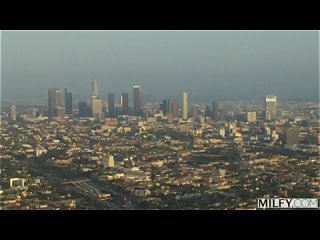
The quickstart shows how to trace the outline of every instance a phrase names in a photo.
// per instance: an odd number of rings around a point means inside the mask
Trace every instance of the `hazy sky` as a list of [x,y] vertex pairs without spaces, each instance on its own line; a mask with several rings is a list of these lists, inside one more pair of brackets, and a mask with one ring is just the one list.
[[3,31],[1,35],[1,70],[2,78],[1,87],[3,99],[18,100],[47,99],[47,89],[55,87],[62,88],[67,87],[74,95],[75,99],[88,99],[91,92],[92,80],[97,79],[101,96],[105,99],[108,92],[115,92],[118,97],[121,92],[131,92],[131,85],[141,85],[144,92],[145,99],[154,101],[169,97],[179,100],[181,96],[181,92],[185,90],[189,92],[189,97],[196,100],[259,99],[268,94],[274,94],[283,99],[291,99],[304,98],[319,99],[319,31],[10,31]]

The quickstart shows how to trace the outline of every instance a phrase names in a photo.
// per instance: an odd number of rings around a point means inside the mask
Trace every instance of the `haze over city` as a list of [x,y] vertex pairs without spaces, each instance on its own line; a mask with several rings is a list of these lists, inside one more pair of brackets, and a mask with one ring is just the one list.
[[118,97],[121,92],[130,92],[133,85],[142,85],[144,92],[145,101],[159,101],[165,98],[174,98],[179,100],[182,91],[188,91],[190,100],[201,101],[221,100],[262,99],[268,94],[275,94],[280,99],[304,99],[317,100],[319,95],[319,33],[315,31],[2,31],[1,52],[2,60],[1,71],[2,77],[1,82],[2,100],[42,100],[46,101],[48,88],[62,88],[66,87],[72,91],[75,99],[90,99],[91,80],[98,79],[101,97],[106,100],[108,92],[114,92]]
[[319,209],[320,114],[319,109],[319,33],[314,31],[107,31],[100,32],[76,31],[26,32],[1,32],[1,87],[0,198],[0,210],[126,210],[149,209],[225,210],[294,209],[300,208]]

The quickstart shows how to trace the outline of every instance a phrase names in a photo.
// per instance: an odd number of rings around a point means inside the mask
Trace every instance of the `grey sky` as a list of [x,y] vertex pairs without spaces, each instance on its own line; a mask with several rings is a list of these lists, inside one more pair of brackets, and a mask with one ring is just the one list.
[[319,93],[319,33],[315,31],[10,31],[3,31],[1,45],[2,78],[1,87],[3,99],[17,100],[26,99],[47,99],[47,89],[52,87],[67,88],[72,91],[76,99],[87,99],[91,92],[92,80],[97,79],[101,96],[105,99],[108,92],[115,92],[118,97],[121,92],[131,92],[131,86],[136,85],[142,86],[146,100],[159,100],[169,97],[179,100],[181,96],[181,92],[185,90],[189,92],[189,97],[196,100],[227,99],[257,99],[268,94],[274,94],[283,99],[294,99],[301,98],[318,99]]

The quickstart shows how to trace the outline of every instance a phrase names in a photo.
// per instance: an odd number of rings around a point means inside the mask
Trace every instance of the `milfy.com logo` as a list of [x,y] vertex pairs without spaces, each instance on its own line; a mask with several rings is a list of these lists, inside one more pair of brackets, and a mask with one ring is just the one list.
[[318,208],[318,199],[316,198],[259,198],[257,204],[257,208]]

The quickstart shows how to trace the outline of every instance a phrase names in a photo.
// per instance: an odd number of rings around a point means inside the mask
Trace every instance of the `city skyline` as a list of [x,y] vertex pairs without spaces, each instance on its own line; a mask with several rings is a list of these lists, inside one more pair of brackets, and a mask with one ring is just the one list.
[[[101,94],[97,87],[100,81],[96,80],[91,80],[91,94],[90,92],[87,97],[82,97],[74,98],[74,95],[77,95],[77,92],[70,91],[69,89],[62,86],[55,85],[55,87],[46,90],[54,89],[59,91],[63,101],[60,105],[65,108],[66,114],[70,114],[70,106],[74,107],[78,105],[78,103],[84,101],[92,103],[92,97],[102,101],[102,104],[108,104],[110,95],[113,95],[114,100],[114,106],[119,105],[122,107],[123,103],[125,107],[134,107],[134,99],[133,88],[140,88],[140,92],[142,93],[142,86],[128,86],[129,90],[131,87],[131,93],[120,90],[116,90],[115,92],[111,92],[107,89],[103,89]],[[165,99],[172,101],[178,101],[181,105],[183,100],[182,101],[181,93],[186,92],[188,95],[188,103],[192,105],[199,103],[207,105],[212,105],[213,99],[220,101],[218,102],[247,101],[255,101],[262,102],[266,104],[267,99],[271,97],[275,97],[278,102],[277,96],[272,93],[269,93],[264,96],[260,96],[257,98],[252,98],[248,97],[245,99],[227,99],[221,100],[213,96],[204,101],[199,100],[192,95],[192,91],[181,91],[177,96],[166,97],[165,93],[162,97],[159,93],[159,99],[151,102],[149,99],[145,100],[144,93],[141,95],[144,103],[153,104],[161,103]],[[30,99],[26,101],[22,101],[17,98],[2,101],[2,106],[5,102],[5,104],[16,104],[16,103],[20,105],[36,103],[39,105],[47,105],[48,99],[48,94],[46,97],[40,100],[36,99]],[[280,99],[280,101],[304,101],[317,102],[317,100],[305,99],[296,99],[292,97],[288,99]],[[97,96],[92,94],[98,91]],[[89,92],[88,88],[86,92]],[[103,98],[100,97],[102,94]]]
[[[79,112],[73,108],[73,113],[67,116],[64,112],[62,89],[48,89],[48,106],[53,114],[52,118],[48,118],[45,109],[36,105],[22,106],[11,105],[7,113],[2,111],[1,118],[3,131],[2,152],[2,199],[0,209],[8,210],[13,209],[45,209],[49,210],[86,209],[213,209],[233,210],[262,208],[256,198],[315,198],[319,196],[318,181],[318,165],[320,144],[319,127],[319,106],[309,102],[296,103],[288,101],[278,109],[277,96],[265,96],[265,104],[224,105],[215,100],[212,103],[212,109],[195,104],[189,105],[186,91],[182,93],[180,106],[174,101],[165,98],[160,105],[140,105],[140,86],[135,86],[137,109],[143,110],[143,115],[138,111],[132,114],[118,115],[128,100],[127,94],[123,94],[122,104],[115,107],[115,115],[111,116],[104,110],[102,116],[95,115],[86,102],[79,102]],[[99,101],[99,90],[97,81],[93,81],[92,101]],[[110,104],[113,109],[114,95],[110,94]],[[69,94],[64,95],[66,102]],[[270,110],[273,114],[264,114]]]
[[[92,117],[97,119],[112,118],[116,118],[120,115],[127,115],[144,117],[147,114],[143,99],[143,94],[141,86],[132,86],[132,103],[130,108],[130,102],[128,97],[128,93],[122,93],[118,105],[115,101],[115,93],[108,93],[108,98],[105,102],[99,98],[98,80],[92,80],[91,101],[91,109],[85,101],[79,101],[77,105],[78,107],[78,114],[74,114],[75,105],[72,105],[72,92],[68,92],[67,88],[64,88],[64,96],[62,93],[62,88],[56,88],[48,89],[48,110],[47,115],[50,121],[54,117],[58,117],[61,121],[67,114],[70,115],[84,117]],[[182,121],[187,121],[191,119],[195,120],[199,120],[200,106],[196,104],[189,105],[188,96],[188,92],[184,91],[182,93],[180,101],[181,105],[181,113],[180,117]],[[276,120],[282,117],[283,109],[277,107],[277,96],[273,95],[267,95],[264,102],[263,119],[267,121]],[[211,110],[209,105],[203,105],[204,109],[203,114],[204,119],[209,116],[213,122],[217,122],[225,119],[226,113],[224,107],[219,106],[219,104],[215,99],[212,102]],[[171,121],[178,118],[179,103],[177,106],[175,100],[169,99],[164,99],[158,106],[162,116],[168,117]],[[256,112],[252,112],[252,108],[245,111],[246,116],[243,118],[250,122],[256,122]],[[239,107],[233,106],[233,111],[232,116],[239,116]],[[16,115],[16,105],[11,105],[11,116]],[[16,119],[16,116],[15,117],[11,117],[11,119]]]
[[319,209],[320,111],[319,98],[319,36],[317,31],[243,31],[150,31],[54,32],[5,32],[1,34],[1,138],[1,163],[0,210],[175,210],[263,210],[267,208],[292,209],[298,208]]
[[[97,80],[92,80],[91,99],[91,103],[83,99],[75,101],[72,97],[73,93],[62,87],[48,89],[48,98],[46,99],[47,105],[37,103],[38,109],[43,115],[43,111],[47,108],[48,112],[44,115],[51,119],[54,117],[63,118],[67,115],[74,115],[74,109],[80,117],[91,117],[103,119],[105,117],[116,117],[120,115],[142,116],[148,113],[144,111],[146,106],[151,106],[157,106],[157,103],[147,102],[147,105],[143,102],[142,86],[132,86],[132,93],[130,102],[129,100],[129,93],[123,93],[119,96],[112,93],[107,93],[107,99],[100,99],[100,95]],[[236,104],[231,102],[218,101],[214,99],[208,103],[201,102],[189,101],[189,92],[183,91],[179,99],[178,97],[162,99],[162,103],[158,102],[159,109],[162,110],[163,115],[171,118],[178,118],[178,110],[180,110],[182,120],[187,121],[189,118],[196,119],[201,108],[204,112],[204,116],[209,117],[215,121],[223,120],[226,116],[226,112],[230,107],[229,103]],[[264,102],[264,109],[263,118],[268,121],[278,119],[282,114],[282,108],[277,108],[277,96],[268,94],[258,102]],[[256,112],[252,112],[252,109],[247,109],[245,119],[249,122],[254,122],[256,118]],[[234,114],[239,115],[239,106],[233,106]],[[12,106],[18,105],[20,107],[22,106],[19,101],[15,102],[14,101],[8,104]],[[8,102],[1,107],[7,108]],[[116,97],[120,97],[118,102],[115,101]],[[223,107],[219,107],[219,103],[223,103]],[[24,103],[30,106],[31,102]],[[224,108],[226,103],[227,109]],[[248,101],[256,101],[252,99]],[[279,100],[284,102],[287,100]],[[178,102],[178,106],[173,106],[177,104]]]
[[[101,99],[107,99],[107,93],[113,93],[119,96],[122,91],[130,93],[130,86],[138,85],[143,86],[145,101],[160,101],[164,98],[172,98],[179,95],[184,90],[188,91],[196,101],[228,100],[258,99],[262,96],[273,94],[282,99],[307,99],[316,100],[319,95],[318,83],[319,79],[319,48],[318,44],[319,36],[317,31],[228,31],[176,31],[170,32],[164,31],[154,32],[135,31],[77,32],[13,32],[3,31],[2,36],[2,58],[7,60],[2,62],[2,100],[12,100],[15,96],[18,100],[45,99],[44,90],[58,86],[64,86],[74,93],[74,100],[86,99],[90,97],[84,86],[89,85],[93,78],[99,80],[100,84]],[[38,91],[34,91],[33,86],[37,86]]]

